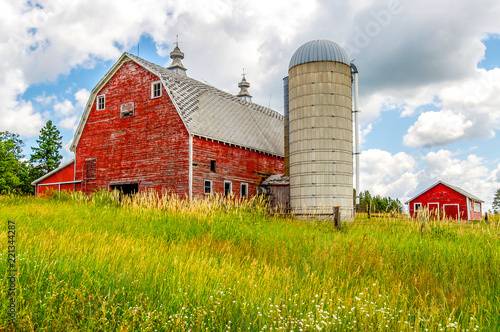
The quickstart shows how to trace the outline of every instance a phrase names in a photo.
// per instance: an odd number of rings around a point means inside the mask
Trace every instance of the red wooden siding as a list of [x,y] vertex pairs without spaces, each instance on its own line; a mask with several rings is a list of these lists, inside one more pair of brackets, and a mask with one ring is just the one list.
[[[284,172],[284,158],[268,155],[239,147],[213,141],[197,137],[193,137],[193,195],[200,196],[204,195],[203,186],[205,180],[211,180],[213,193],[224,193],[224,181],[232,181],[232,194],[238,197],[241,195],[241,183],[248,183],[248,195],[252,196],[257,194],[257,188],[260,183],[270,175]],[[210,163],[211,159],[216,161],[216,172],[211,172]]]
[[[471,220],[481,220],[482,218],[482,204],[481,202],[477,202],[471,199],[469,199],[470,205],[470,212]],[[475,210],[475,206],[476,202],[478,205],[478,211]]]
[[[151,99],[151,83],[158,81],[158,77],[130,60],[120,68],[97,94],[106,96],[105,110],[97,110],[95,101],[76,149],[76,178],[82,180],[82,184],[77,186],[77,189],[90,193],[100,188],[108,188],[110,184],[138,183],[140,192],[151,188],[161,192],[168,190],[172,193],[183,195],[188,193],[189,136],[186,129],[162,85],[162,97]],[[134,117],[120,119],[121,104],[134,102]],[[95,159],[95,179],[85,179],[85,160]]]
[[49,189],[58,191],[59,189],[72,192],[75,187],[74,183],[63,183],[66,182],[70,182],[74,181],[74,163],[71,163],[62,169],[48,177],[36,184],[35,191],[36,189],[36,195],[44,195]]
[[411,217],[417,217],[417,212],[415,208],[415,204],[421,204],[423,209],[427,209],[431,212],[434,211],[435,215],[439,214],[441,218],[444,216],[456,219],[465,220],[480,220],[482,217],[482,211],[474,212],[474,201],[468,198],[464,195],[439,182],[438,184],[410,201],[409,202],[409,213]]

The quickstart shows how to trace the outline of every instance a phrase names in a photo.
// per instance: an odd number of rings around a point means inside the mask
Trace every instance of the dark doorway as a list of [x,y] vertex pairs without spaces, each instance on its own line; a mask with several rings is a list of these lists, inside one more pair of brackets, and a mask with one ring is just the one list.
[[126,184],[114,185],[110,185],[110,189],[113,190],[118,190],[121,194],[126,195],[132,195],[138,192],[138,184],[136,183],[132,184]]

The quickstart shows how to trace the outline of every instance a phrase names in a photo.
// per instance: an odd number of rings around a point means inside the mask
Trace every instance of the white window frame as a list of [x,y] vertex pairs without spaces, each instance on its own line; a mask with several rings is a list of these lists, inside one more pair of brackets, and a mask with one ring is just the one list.
[[423,204],[421,203],[414,203],[414,213],[417,213],[418,211],[417,205],[419,207],[420,207],[421,210],[423,208]]
[[[158,81],[151,83],[151,97],[152,99],[159,98],[162,96],[162,92],[161,81]],[[155,96],[155,86],[158,85],[159,87],[159,95]]]
[[[203,189],[204,195],[209,195],[213,194],[213,184],[212,180],[207,180],[205,179],[203,183]],[[205,192],[206,184],[207,182],[210,183],[210,191],[209,193]]]
[[[98,95],[96,98],[96,110],[104,110],[106,105],[105,95],[104,94],[102,95]],[[100,102],[101,98],[103,101],[103,106],[101,109],[100,104],[101,104]]]
[[[230,181],[224,181],[224,196],[232,196],[233,192],[232,187],[232,182]],[[226,184],[229,184],[229,195],[226,195]]]
[[[246,197],[246,199],[249,195],[249,193],[248,188],[249,188],[247,183],[241,183],[240,186],[240,196],[242,197]],[[247,188],[246,189],[245,192],[246,190],[246,194],[245,196],[241,193],[243,193],[243,187]]]

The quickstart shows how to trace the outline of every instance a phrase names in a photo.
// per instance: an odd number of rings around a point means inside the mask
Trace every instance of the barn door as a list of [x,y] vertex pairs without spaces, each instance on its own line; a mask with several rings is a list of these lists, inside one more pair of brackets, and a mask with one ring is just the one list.
[[457,204],[444,204],[443,207],[444,213],[444,217],[447,218],[451,218],[459,220],[459,205]]
[[427,207],[429,212],[429,215],[430,219],[435,219],[433,220],[440,219],[439,207],[439,203],[428,203]]

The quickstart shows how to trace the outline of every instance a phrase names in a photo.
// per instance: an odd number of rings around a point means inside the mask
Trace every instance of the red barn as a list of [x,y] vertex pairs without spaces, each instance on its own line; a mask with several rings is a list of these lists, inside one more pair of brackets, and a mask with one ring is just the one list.
[[429,211],[430,214],[439,218],[447,217],[459,220],[482,220],[482,205],[483,201],[462,189],[440,181],[406,202],[409,206],[409,215],[416,218],[418,209]]
[[[167,192],[187,197],[200,196],[216,193],[244,196],[255,195],[259,184],[270,175],[284,173],[283,116],[268,108],[252,103],[247,89],[249,84],[243,79],[238,86],[242,89],[237,97],[188,77],[182,64],[183,54],[177,46],[171,54],[172,64],[167,68],[156,65],[134,55],[124,53],[92,91],[76,131],[71,148],[76,154],[72,173],[63,171],[69,166],[53,171],[50,176],[58,176],[60,183],[72,183],[75,190],[91,193],[99,189],[118,189],[128,192],[155,190],[160,193]],[[34,182],[39,193],[43,180],[39,179]]]

